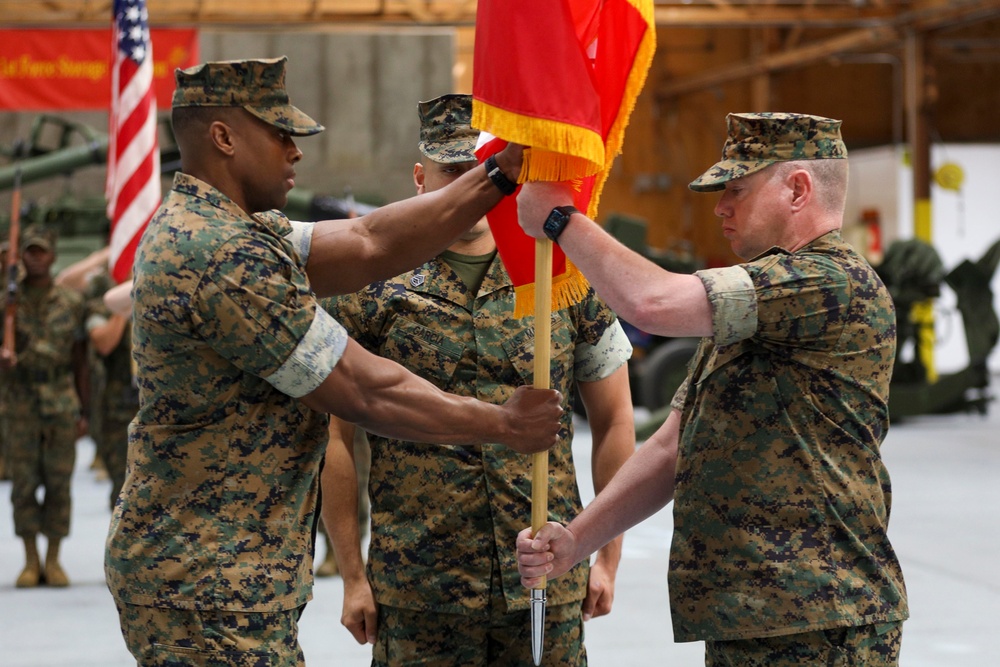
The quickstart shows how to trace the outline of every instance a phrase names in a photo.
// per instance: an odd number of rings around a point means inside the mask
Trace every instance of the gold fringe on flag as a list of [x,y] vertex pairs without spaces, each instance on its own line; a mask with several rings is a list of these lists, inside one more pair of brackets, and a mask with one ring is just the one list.
[[[567,308],[583,300],[589,289],[589,283],[576,266],[566,259],[566,272],[552,277],[552,312]],[[515,295],[514,318],[520,318],[534,314],[535,305],[535,282],[515,287]]]
[[587,209],[587,216],[595,220],[597,214],[601,192],[617,156],[621,153],[625,131],[639,95],[643,87],[656,50],[656,33],[653,7],[653,3],[646,0],[627,0],[639,12],[648,27],[643,34],[625,85],[619,110],[609,131],[604,148],[604,163],[601,169],[597,171],[593,193]]
[[582,127],[558,121],[528,117],[493,106],[479,100],[474,100],[471,126],[509,141],[531,147],[525,152],[518,182],[523,183],[529,181],[564,181],[598,173],[602,169],[606,168],[605,147],[598,133]]
[[[586,212],[591,219],[596,219],[601,194],[614,161],[621,152],[626,128],[644,84],[656,50],[656,34],[652,3],[648,0],[626,0],[640,14],[647,27],[639,43],[626,81],[618,111],[604,141],[597,132],[575,125],[547,119],[531,118],[490,105],[478,99],[473,100],[472,126],[498,137],[526,146],[518,182],[537,181],[573,181],[578,190],[581,179],[594,174],[594,184]],[[580,271],[566,258],[566,272],[552,278],[552,311],[560,310],[582,300],[589,290],[589,283]],[[515,318],[530,315],[534,312],[535,282],[515,287]]]

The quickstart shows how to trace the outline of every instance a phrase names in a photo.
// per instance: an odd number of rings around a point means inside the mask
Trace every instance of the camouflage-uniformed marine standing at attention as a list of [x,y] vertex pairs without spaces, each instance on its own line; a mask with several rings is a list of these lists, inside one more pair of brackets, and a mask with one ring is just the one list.
[[[137,251],[132,289],[133,355],[136,362],[140,406],[129,428],[128,472],[112,515],[105,555],[106,580],[116,604],[126,645],[139,664],[294,667],[305,663],[298,639],[298,618],[312,591],[312,554],[321,462],[325,451],[329,412],[340,414],[379,433],[424,440],[444,434],[447,442],[480,443],[499,434],[502,442],[530,453],[554,444],[561,413],[558,391],[525,389],[503,407],[445,394],[407,371],[362,350],[318,304],[316,295],[350,291],[425,260],[485,213],[502,195],[486,173],[474,173],[433,201],[404,200],[352,220],[293,224],[275,210],[285,206],[302,155],[293,138],[318,133],[324,128],[290,103],[284,84],[286,58],[213,62],[177,71],[171,122],[181,155],[181,171],[143,236]],[[429,214],[443,216],[441,229],[425,231],[417,221]],[[516,150],[504,156],[506,169],[520,168]],[[420,394],[420,411],[399,399]]]
[[[744,263],[683,276],[644,265],[618,276],[601,269],[586,252],[601,253],[604,267],[625,266],[630,252],[601,236],[583,216],[574,216],[559,243],[615,310],[632,322],[637,303],[660,303],[638,325],[660,335],[701,335],[703,340],[672,403],[673,412],[608,488],[569,529],[548,524],[534,542],[525,534],[519,543],[520,566],[528,581],[547,570],[537,554],[551,538],[556,561],[580,557],[573,543],[585,545],[626,528],[674,498],[674,527],[668,581],[675,640],[705,640],[707,665],[859,665],[884,667],[898,664],[903,622],[909,615],[902,570],[887,535],[892,487],[879,450],[889,426],[888,394],[896,346],[895,312],[888,290],[862,256],[841,238],[849,166],[839,121],[800,113],[730,114],[722,160],[689,185],[696,192],[723,191],[715,210],[726,238]],[[565,196],[550,188],[527,194],[521,213],[527,227],[534,225]],[[615,508],[626,497],[632,509]]]
[[[372,666],[403,664],[509,666],[532,664],[528,593],[520,585],[513,539],[531,516],[531,459],[494,444],[478,446],[429,446],[371,435],[371,539],[368,554],[368,582],[361,571],[358,539],[349,540],[350,561],[340,563],[345,584],[345,623],[360,642],[375,634]],[[362,346],[415,372],[444,390],[502,404],[518,385],[532,383],[535,345],[533,317],[514,318],[514,288],[498,254],[485,218],[442,254],[414,270],[323,304]],[[634,429],[626,363],[632,349],[612,311],[590,290],[578,304],[552,313],[551,386],[563,393],[566,408],[559,444],[549,452],[549,516],[569,522],[582,508],[573,460],[571,396],[580,391],[592,425],[594,485],[598,492],[634,450]],[[600,552],[593,568],[584,562],[548,586],[544,661],[545,665],[586,665],[583,641],[584,597],[587,617],[609,612],[622,542],[615,540]],[[421,161],[413,167],[418,194],[425,195],[478,165],[474,152],[478,131],[471,129],[472,98],[468,95],[447,95],[419,104]],[[343,534],[352,529],[351,487],[327,475],[344,443],[331,440],[324,480],[324,520],[345,523]],[[362,626],[363,614],[373,614],[372,593],[377,606],[377,630]],[[350,606],[361,597],[367,605]]]
[[[14,358],[0,357],[0,375],[4,384],[8,461],[12,483],[11,497],[15,532],[24,542],[27,563],[15,582],[17,587],[32,587],[42,583],[60,587],[69,585],[69,579],[58,561],[61,542],[69,535],[71,516],[71,481],[76,455],[76,439],[86,432],[89,409],[89,385],[85,328],[86,311],[82,298],[74,291],[54,284],[51,268],[56,258],[56,235],[52,230],[32,225],[25,229],[21,245],[25,272],[17,293],[16,337]],[[37,540],[39,533],[48,539],[44,568],[39,555]],[[7,296],[5,290],[0,302],[5,307]]]

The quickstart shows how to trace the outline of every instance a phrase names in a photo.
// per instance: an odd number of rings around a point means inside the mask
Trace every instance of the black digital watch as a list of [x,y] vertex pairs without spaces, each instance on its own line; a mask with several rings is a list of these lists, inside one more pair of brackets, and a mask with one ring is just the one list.
[[555,242],[562,233],[569,222],[573,214],[580,212],[575,206],[557,206],[551,211],[543,225],[543,230],[548,238]]

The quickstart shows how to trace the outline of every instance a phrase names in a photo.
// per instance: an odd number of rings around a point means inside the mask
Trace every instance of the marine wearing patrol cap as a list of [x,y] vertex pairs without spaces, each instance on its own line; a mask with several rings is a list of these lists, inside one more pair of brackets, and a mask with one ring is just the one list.
[[474,153],[480,131],[471,128],[472,96],[465,94],[448,94],[430,100],[417,103],[420,120],[420,139],[418,145],[420,152],[433,161],[444,164],[449,164],[473,161],[477,159]]
[[172,100],[172,107],[200,107],[204,106],[241,107],[267,123],[285,130],[294,136],[306,136],[319,133],[325,128],[296,107],[292,106],[285,88],[285,67],[288,57],[269,59],[208,62],[186,69],[175,69],[176,88]]
[[30,247],[34,246],[39,247],[46,251],[53,252],[56,248],[56,234],[53,229],[39,225],[35,224],[28,226],[24,231],[21,238],[21,246],[22,252]]
[[722,159],[689,185],[690,189],[697,192],[710,192],[724,189],[726,182],[749,175],[777,162],[816,159],[847,159],[847,151],[840,134],[841,121],[812,115],[770,112],[733,114],[727,115],[728,137],[723,149]]

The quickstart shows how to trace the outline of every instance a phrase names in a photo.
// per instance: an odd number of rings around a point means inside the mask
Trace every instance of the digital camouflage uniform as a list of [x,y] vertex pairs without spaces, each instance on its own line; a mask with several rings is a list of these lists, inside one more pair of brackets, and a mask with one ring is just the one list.
[[[366,570],[381,613],[373,665],[395,664],[418,655],[427,664],[486,665],[482,644],[467,640],[465,620],[490,629],[509,654],[488,664],[530,664],[529,597],[517,571],[514,537],[531,519],[531,459],[497,443],[481,446],[427,445],[369,435],[371,450],[370,494],[372,526]],[[393,360],[447,392],[499,404],[509,399],[517,386],[533,383],[534,317],[514,319],[514,287],[497,253],[472,257],[447,251],[415,270],[372,285],[355,294],[324,301],[324,305],[359,344],[375,354]],[[580,303],[552,314],[551,387],[563,393],[565,409],[559,443],[549,451],[549,519],[568,523],[582,510],[572,455],[572,400],[577,382],[603,379],[625,364],[632,350],[613,313],[591,290]],[[580,602],[586,596],[589,567],[586,561],[547,585],[546,664],[584,664]],[[447,95],[421,104],[421,153],[440,163],[469,162],[477,133],[469,127],[470,96]],[[404,655],[390,658],[383,640],[387,634]]]
[[[274,212],[248,215],[220,191],[182,172],[140,241],[134,271],[133,341],[141,406],[129,429],[129,471],[112,518],[105,558],[106,579],[118,607],[126,642],[137,659],[162,664],[196,664],[192,649],[202,650],[206,664],[300,664],[295,618],[312,593],[312,531],[316,518],[319,468],[327,440],[327,416],[308,409],[297,399],[315,389],[335,366],[347,344],[346,332],[315,303],[305,271],[310,236]],[[275,60],[213,63],[178,72],[174,106],[249,104],[255,114],[300,136],[323,129],[288,103],[283,87],[284,58]],[[266,656],[244,654],[256,650],[259,641],[266,643]],[[236,643],[229,639],[235,627],[240,634]],[[159,640],[144,634],[149,627]]]
[[[76,454],[76,424],[81,405],[75,382],[73,359],[74,346],[85,339],[84,323],[87,313],[82,299],[75,291],[53,284],[45,288],[28,287],[23,281],[18,286],[15,347],[18,362],[13,369],[3,372],[8,460],[12,482],[11,496],[15,533],[22,538],[42,534],[52,541],[69,535],[71,514],[71,480]],[[24,231],[24,246],[46,244],[51,251],[55,249],[55,235],[30,227]],[[0,296],[0,305],[6,306],[7,294]],[[45,488],[40,502],[36,495],[40,488]]]
[[[742,640],[857,626],[875,626],[875,634],[891,633],[898,653],[898,623],[909,615],[901,569],[886,534],[891,502],[890,479],[878,453],[888,427],[888,392],[896,345],[895,313],[889,293],[867,262],[833,230],[792,253],[775,248],[748,262],[727,268],[698,271],[712,305],[714,337],[704,339],[672,404],[681,416],[669,582],[674,635],[678,641]],[[740,177],[781,159],[847,157],[839,138],[839,121],[781,114],[730,115],[731,138],[722,157],[735,159]],[[717,165],[691,186],[706,191],[724,188],[725,170]],[[785,154],[767,153],[775,145]],[[802,644],[787,650],[807,650]]]
[[[101,355],[95,352],[95,362],[102,370],[100,391],[93,395],[93,411],[96,417],[92,422],[91,435],[96,440],[98,456],[104,463],[111,481],[110,504],[112,508],[124,483],[128,446],[128,426],[138,410],[138,390],[133,379],[131,352],[131,320],[126,325],[120,341],[108,355]],[[114,285],[106,271],[94,278],[88,288],[89,293],[90,313],[87,322],[87,331],[107,324],[111,314],[103,302],[103,294]]]
[[[528,593],[520,584],[513,538],[529,519],[531,500],[531,459],[501,445],[469,446],[425,445],[369,435],[372,459],[369,488],[372,522],[367,572],[379,605],[484,618],[498,608],[505,613],[528,610]],[[473,295],[448,263],[455,253],[447,252],[412,272],[371,286],[356,294],[324,302],[334,316],[363,347],[379,355],[394,360],[448,392],[499,404],[509,399],[517,386],[532,383],[534,346],[533,318],[513,319],[514,288],[498,256],[493,258],[477,294]],[[602,379],[627,361],[630,348],[613,314],[591,291],[582,303],[552,314],[552,388],[563,392],[565,413],[560,443],[550,450],[549,520],[568,522],[582,510],[572,457],[572,400],[575,382]],[[583,562],[566,575],[548,583],[547,594],[549,609],[585,598],[589,566]],[[498,590],[492,590],[491,574],[498,563],[501,575]]]

